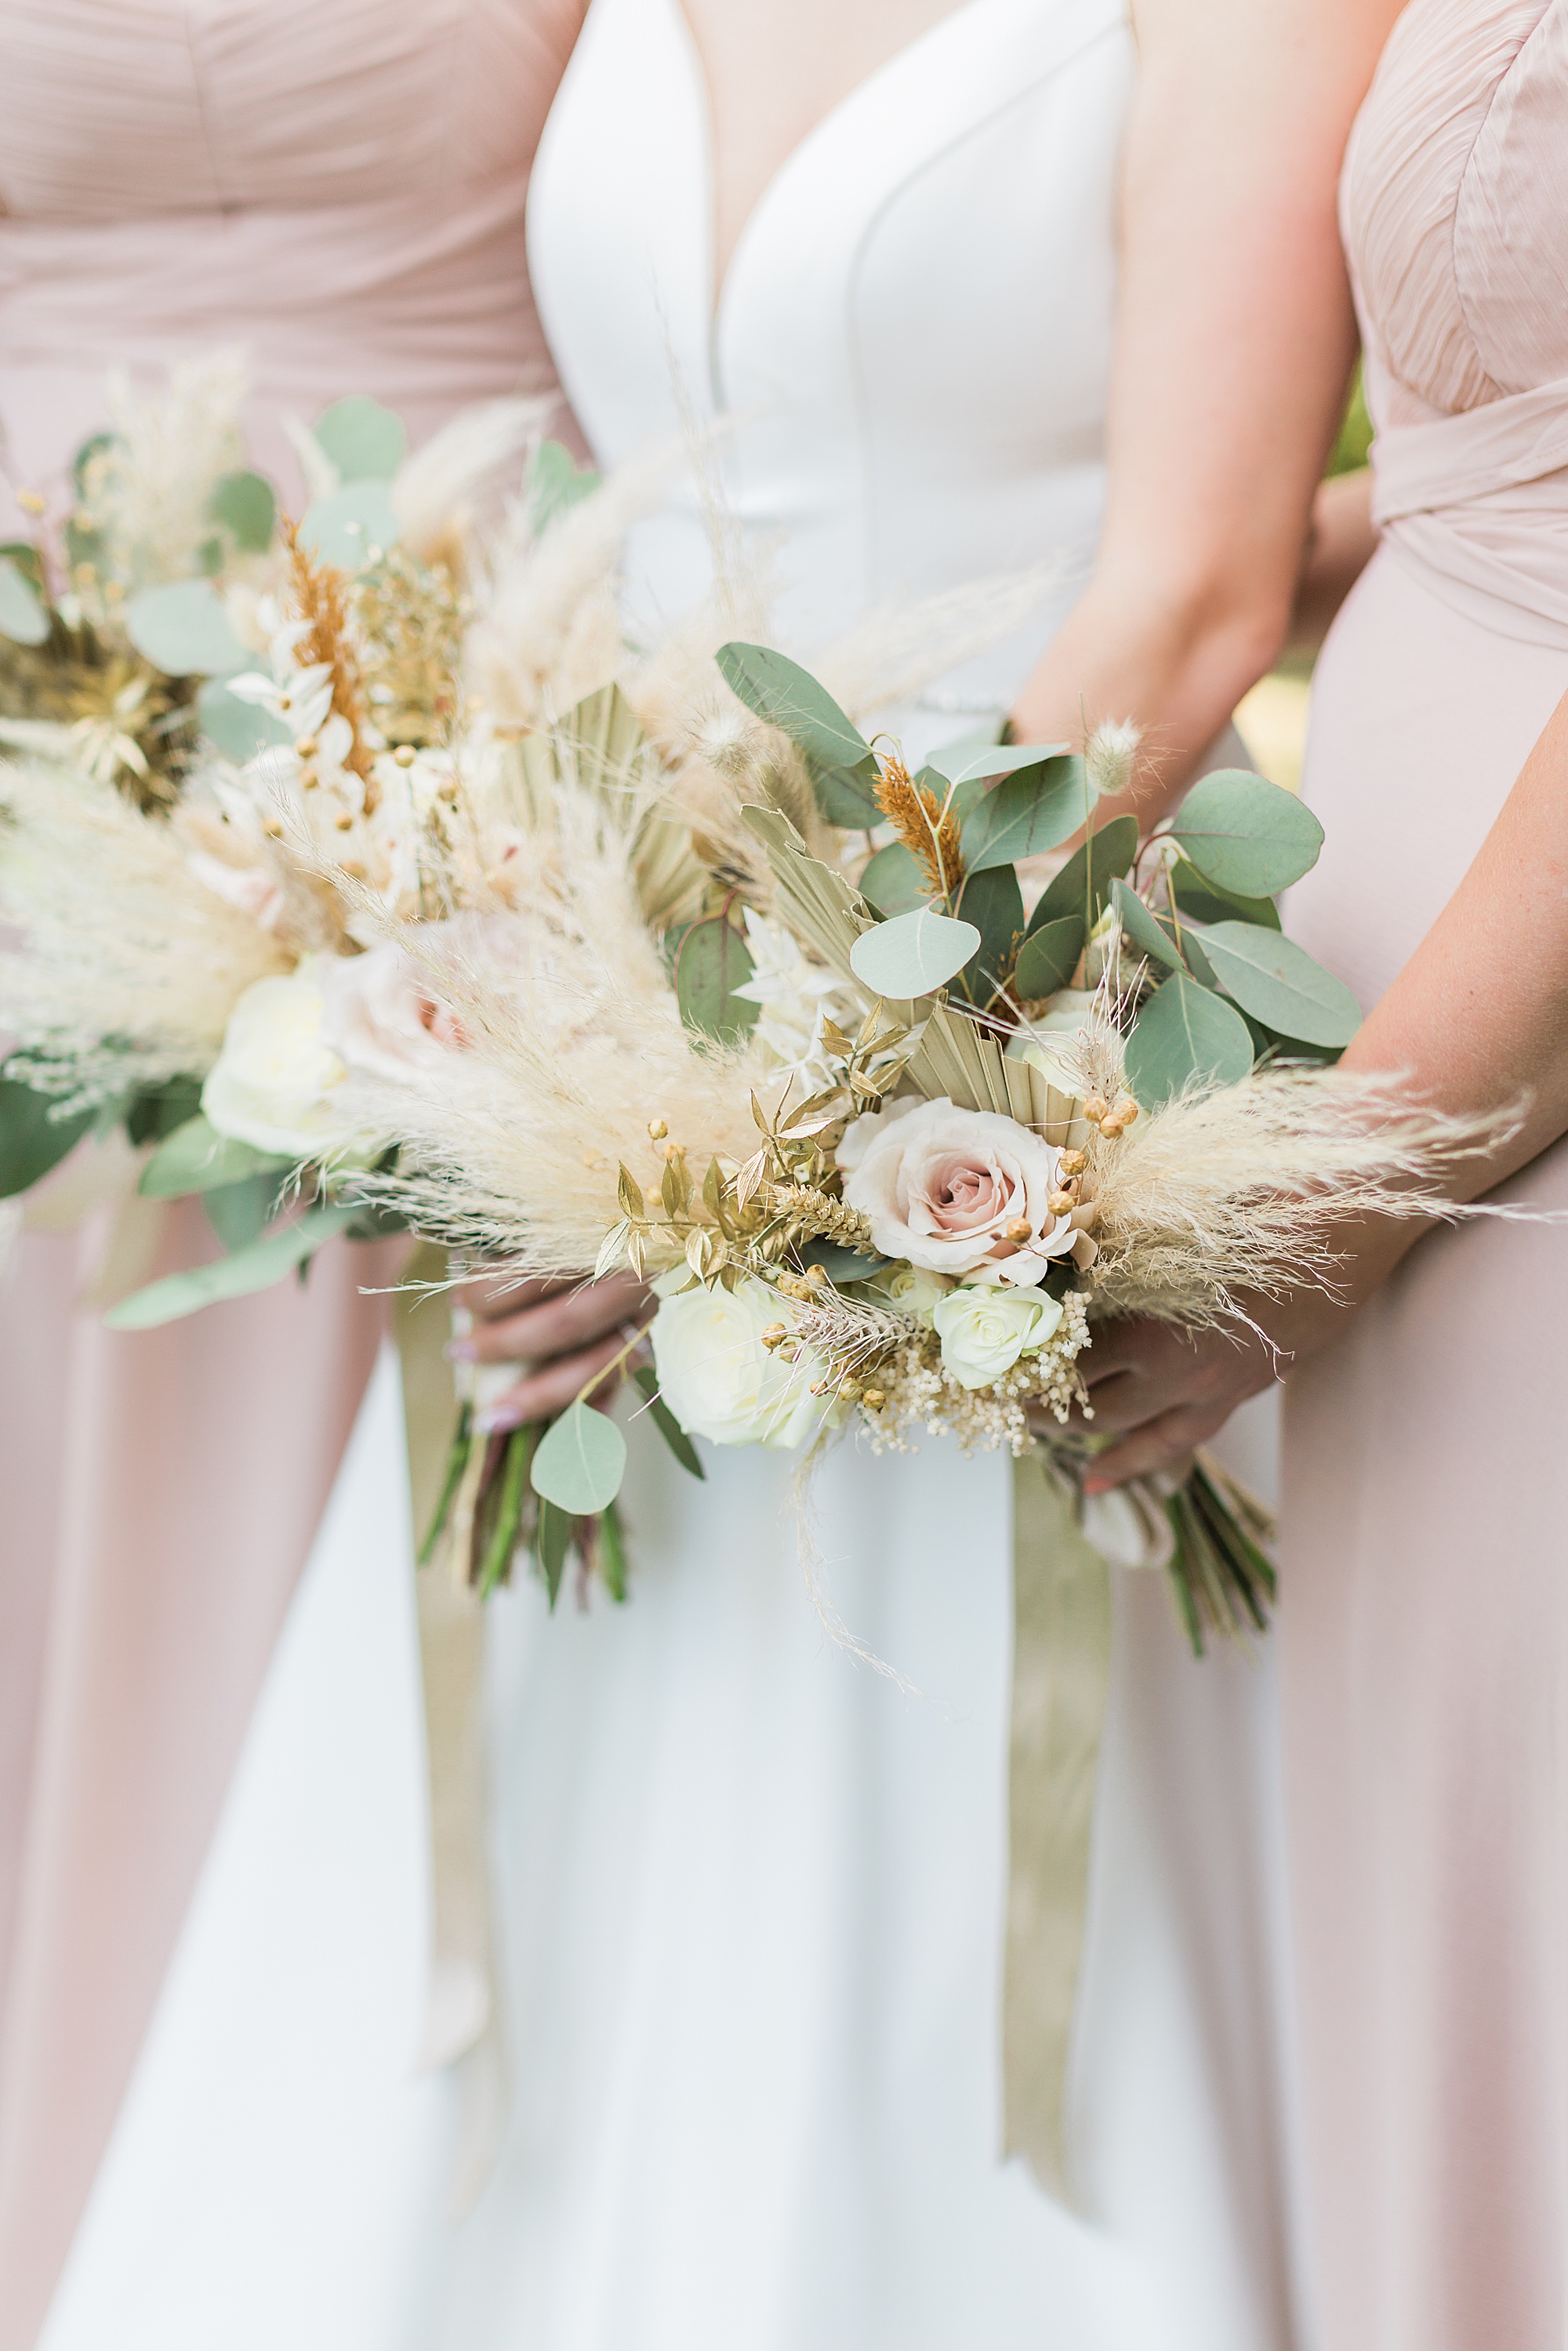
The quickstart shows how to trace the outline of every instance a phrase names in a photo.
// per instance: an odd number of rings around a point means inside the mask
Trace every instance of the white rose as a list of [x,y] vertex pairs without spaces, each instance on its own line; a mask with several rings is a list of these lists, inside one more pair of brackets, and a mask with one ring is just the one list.
[[395,944],[387,942],[352,958],[319,958],[319,974],[325,998],[322,1035],[350,1071],[403,1083],[436,1067],[467,1040],[452,1008],[434,995],[425,966]]
[[1010,1286],[1029,1287],[1041,1280],[1050,1260],[1071,1250],[1074,1236],[1068,1215],[1054,1215],[1047,1203],[1060,1186],[1060,1152],[1009,1117],[957,1109],[946,1097],[908,1106],[901,1102],[852,1123],[835,1155],[846,1176],[843,1199],[868,1218],[874,1245],[883,1255],[958,1279],[984,1265],[990,1278]]
[[947,1295],[953,1285],[949,1278],[907,1264],[888,1268],[863,1285],[867,1293],[896,1312],[930,1324],[934,1307]]
[[1022,1354],[1038,1352],[1051,1338],[1062,1321],[1063,1311],[1059,1301],[1045,1292],[966,1286],[953,1291],[935,1307],[932,1321],[940,1339],[943,1364],[964,1388],[977,1389],[990,1385],[1011,1369]]
[[684,1429],[725,1445],[759,1444],[780,1450],[799,1445],[814,1434],[830,1410],[827,1400],[810,1395],[811,1383],[822,1376],[821,1364],[802,1346],[793,1364],[782,1362],[762,1344],[761,1332],[780,1320],[779,1300],[764,1283],[747,1279],[732,1292],[696,1286],[662,1302],[650,1333],[662,1396]]
[[203,1088],[202,1109],[215,1130],[267,1152],[297,1160],[323,1157],[347,1146],[352,1139],[336,1111],[334,1098],[348,1076],[345,1064],[322,1034],[327,998],[318,967],[336,959],[307,956],[292,974],[264,978],[246,991],[231,1014],[220,1054]]

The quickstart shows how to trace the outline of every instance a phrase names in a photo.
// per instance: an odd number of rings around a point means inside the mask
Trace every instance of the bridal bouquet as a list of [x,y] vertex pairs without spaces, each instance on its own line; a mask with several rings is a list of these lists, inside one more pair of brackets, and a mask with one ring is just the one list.
[[[471,1047],[397,1103],[370,1089],[365,1109],[394,1124],[417,1172],[383,1171],[370,1186],[421,1225],[527,1276],[631,1268],[659,1294],[643,1391],[668,1437],[789,1447],[852,1428],[876,1450],[905,1451],[922,1432],[1021,1454],[1042,1428],[1054,1463],[1074,1483],[1092,1447],[1082,1364],[1103,1317],[1149,1312],[1192,1329],[1245,1315],[1247,1296],[1333,1277],[1324,1212],[1428,1213],[1450,1132],[1330,1066],[1358,1022],[1350,993],[1281,935],[1272,897],[1314,862],[1322,831],[1301,802],[1249,771],[1211,774],[1149,839],[1125,816],[1095,829],[1095,802],[1127,780],[1131,730],[1102,729],[1081,757],[1063,747],[968,747],[912,775],[894,744],[868,742],[816,678],[765,646],[728,643],[681,749],[653,743],[621,696],[602,694],[518,746],[533,831],[507,938],[474,936],[440,986]],[[1094,1532],[1113,1551],[1130,1538],[1169,1568],[1191,1635],[1261,1622],[1272,1581],[1257,1509],[1204,1461],[1174,1490],[1135,1489]],[[495,1480],[494,1548],[592,1543],[620,1489],[625,1440],[584,1395],[560,1417],[506,1438]]]
[[[397,417],[357,395],[295,434],[313,496],[298,527],[282,515],[268,482],[243,464],[243,368],[225,353],[176,372],[161,396],[113,392],[113,428],[88,442],[73,466],[74,507],[62,522],[26,493],[38,536],[0,550],[0,908],[23,946],[0,959],[0,1025],[14,1047],[0,1089],[0,1198],[18,1199],[91,1130],[154,1149],[139,1187],[155,1197],[200,1192],[226,1254],[117,1308],[114,1320],[135,1327],[282,1279],[333,1232],[385,1228],[354,1195],[354,1176],[380,1155],[375,1136],[335,1123],[329,1099],[359,1041],[375,1059],[378,1019],[424,1040],[423,1004],[390,982],[396,951],[361,935],[360,894],[400,921],[425,913],[420,841],[453,794],[450,747],[459,724],[462,653],[481,566],[498,549],[497,579],[514,596],[555,514],[594,486],[554,444],[536,444],[520,507],[497,540],[475,530],[477,494],[538,434],[538,404],[503,401],[466,413],[411,457]],[[257,1105],[255,1077],[282,1040],[308,1032],[315,1083]]]

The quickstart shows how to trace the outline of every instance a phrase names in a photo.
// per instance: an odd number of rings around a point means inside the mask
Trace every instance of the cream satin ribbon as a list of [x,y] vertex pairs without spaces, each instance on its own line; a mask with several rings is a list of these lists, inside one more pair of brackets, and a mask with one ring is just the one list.
[[1068,2070],[1085,1924],[1098,1764],[1110,1679],[1112,1613],[1109,1567],[1075,1524],[1071,1503],[1038,1449],[1015,1462],[1013,1482],[1014,1646],[1009,1757],[1009,1855],[1003,2007],[1004,2151],[1026,2157],[1041,2188],[1076,2207],[1067,2129]]
[[[432,1880],[432,1945],[422,2064],[428,2068],[455,2068],[462,2105],[457,2152],[449,2193],[455,2217],[471,2210],[490,2175],[505,2131],[507,2080],[495,1981],[484,1736],[484,1607],[476,1592],[451,1563],[468,1551],[462,1538],[472,1523],[476,1477],[465,1478],[442,1543],[429,1564],[417,1571],[416,1587],[426,1735]],[[413,1520],[417,1542],[435,1513],[446,1471],[458,1404],[455,1374],[444,1350],[452,1331],[446,1298],[419,1286],[444,1281],[447,1258],[441,1248],[421,1242],[403,1266],[392,1300],[392,1325],[402,1369]],[[476,1474],[484,1452],[476,1448]]]

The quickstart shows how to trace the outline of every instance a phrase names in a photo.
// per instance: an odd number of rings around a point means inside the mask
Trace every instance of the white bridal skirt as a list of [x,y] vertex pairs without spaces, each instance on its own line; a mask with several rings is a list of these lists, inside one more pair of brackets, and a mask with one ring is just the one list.
[[824,1583],[849,1628],[902,1682],[852,1656],[822,1629],[797,1562],[789,1459],[706,1448],[699,1489],[639,1424],[625,1501],[635,1582],[625,1610],[564,1592],[554,1619],[532,1580],[493,1603],[489,1657],[495,1877],[511,2103],[503,2150],[477,2206],[459,2222],[447,2215],[459,2103],[452,2076],[419,2074],[429,1898],[418,1664],[395,1366],[380,1366],[252,1728],[225,1819],[39,2351],[1286,2351],[1292,2339],[1281,2213],[1272,1670],[1267,1654],[1189,1661],[1158,1578],[1119,1578],[1115,1672],[1103,1758],[1073,2096],[1076,2145],[1094,2217],[1071,2216],[998,2158],[998,2045],[1010,1613],[1009,1469],[939,1445],[880,1463],[841,1446],[814,1481]]

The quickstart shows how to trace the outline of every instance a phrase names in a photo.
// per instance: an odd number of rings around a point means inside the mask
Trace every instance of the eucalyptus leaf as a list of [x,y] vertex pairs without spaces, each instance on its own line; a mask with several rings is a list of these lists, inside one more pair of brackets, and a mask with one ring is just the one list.
[[690,1437],[683,1428],[660,1394],[656,1370],[644,1365],[633,1374],[633,1382],[644,1399],[650,1415],[668,1447],[681,1466],[699,1480],[706,1480],[706,1472]]
[[1238,919],[1279,931],[1281,919],[1270,897],[1251,898],[1218,890],[1183,860],[1172,867],[1168,880],[1179,911],[1204,924]]
[[216,590],[206,580],[186,580],[141,590],[125,607],[125,626],[133,646],[152,664],[172,676],[224,676],[255,665],[253,656],[233,633]]
[[340,1204],[314,1207],[292,1224],[246,1249],[209,1265],[172,1274],[140,1290],[110,1309],[103,1319],[108,1326],[120,1331],[158,1327],[222,1301],[250,1295],[271,1287],[295,1270],[326,1240],[345,1230],[357,1213],[351,1205]]
[[37,1092],[16,1078],[0,1079],[0,1198],[12,1197],[26,1191],[62,1160],[94,1123],[96,1113],[90,1109],[61,1120],[51,1116],[57,1098]]
[[1083,950],[1088,933],[1082,914],[1064,915],[1028,932],[1020,947],[1014,974],[1015,994],[1025,1002],[1043,998],[1067,985]]
[[0,543],[0,559],[14,565],[42,599],[46,593],[46,583],[42,561],[38,549],[29,541],[18,539]]
[[685,1025],[716,1039],[748,1034],[759,1017],[760,1006],[734,993],[751,980],[755,967],[745,938],[727,915],[721,914],[692,923],[678,938],[674,972],[677,1001]]
[[337,471],[342,485],[390,481],[401,466],[407,449],[407,432],[398,414],[364,394],[351,394],[336,401],[323,412],[313,428],[316,440]]
[[819,1238],[807,1243],[800,1252],[801,1262],[806,1266],[820,1265],[836,1288],[867,1280],[894,1262],[873,1252],[864,1252]]
[[138,1188],[143,1196],[154,1198],[176,1197],[229,1186],[260,1175],[273,1180],[287,1172],[293,1162],[261,1152],[248,1143],[220,1134],[200,1113],[173,1130],[159,1144],[142,1170]]
[[365,568],[376,556],[396,544],[402,527],[383,480],[363,478],[314,501],[307,510],[298,534],[303,544],[339,569],[353,572]]
[[1126,1080],[1137,1102],[1147,1111],[1160,1107],[1193,1082],[1224,1085],[1239,1081],[1251,1071],[1254,1055],[1251,1037],[1239,1011],[1178,970],[1144,1005],[1124,1045]]
[[50,618],[36,589],[12,555],[0,557],[0,634],[14,643],[32,646],[43,643],[50,634]]
[[843,831],[869,831],[883,820],[883,812],[876,794],[877,771],[874,759],[869,756],[856,767],[824,763],[808,754],[807,766],[819,811],[826,821]]
[[545,440],[538,445],[528,470],[527,490],[528,522],[534,537],[540,537],[556,520],[601,486],[602,476],[592,466],[580,467],[571,451],[558,441]]
[[1082,824],[1095,795],[1086,781],[1082,759],[1064,754],[1011,776],[980,800],[963,825],[962,842],[965,862],[970,872],[996,868],[1059,846]]
[[180,1075],[135,1092],[129,1102],[123,1118],[129,1140],[135,1145],[161,1142],[195,1116],[200,1109],[203,1081],[193,1075]]
[[552,1424],[533,1455],[529,1479],[535,1492],[547,1501],[574,1516],[591,1516],[604,1509],[620,1490],[626,1465],[626,1443],[616,1423],[579,1398]]
[[926,906],[895,917],[861,935],[850,951],[850,962],[856,977],[877,996],[893,1000],[920,998],[943,986],[966,966],[982,944],[981,933],[971,922],[946,917]]
[[967,758],[962,764],[942,769],[954,782],[964,783],[1006,778],[1023,768],[1042,765],[1070,754],[1071,747],[1065,743],[1035,746],[997,745]]
[[263,749],[287,743],[293,738],[282,719],[258,705],[246,702],[230,693],[223,678],[209,678],[200,686],[194,703],[197,728],[220,753],[240,766]]
[[120,436],[109,431],[99,431],[88,437],[77,450],[71,465],[72,480],[78,498],[85,498],[88,493],[88,471],[94,457],[115,445]]
[[1308,808],[1294,795],[1249,769],[1218,770],[1200,779],[1178,810],[1170,829],[1189,861],[1218,889],[1251,897],[1270,897],[1303,875],[1315,862],[1323,841],[1322,828]]
[[277,520],[277,500],[271,486],[264,476],[246,469],[225,474],[214,486],[208,509],[243,551],[262,554],[270,546]]
[[1353,992],[1291,940],[1273,931],[1247,923],[1228,921],[1207,927],[1202,939],[1218,980],[1244,1011],[1278,1034],[1320,1047],[1337,1048],[1349,1044],[1361,1025],[1361,1010]]
[[1169,935],[1125,882],[1117,878],[1111,884],[1111,898],[1123,931],[1137,953],[1176,971],[1184,967],[1184,958]]
[[209,1188],[203,1193],[203,1205],[210,1225],[226,1251],[236,1252],[248,1248],[259,1239],[277,1209],[279,1182],[276,1176],[258,1172],[232,1183]]
[[870,747],[831,695],[810,674],[786,656],[771,649],[737,641],[720,647],[716,658],[720,671],[739,699],[770,724],[777,726],[812,758],[830,768],[859,768],[871,756]]
[[1014,949],[1025,928],[1021,891],[1014,870],[1010,864],[969,872],[953,903],[956,918],[975,925],[981,943],[954,984],[978,1008],[990,1004],[1011,965]]
[[1087,888],[1092,894],[1092,916],[1097,920],[1113,879],[1125,875],[1132,869],[1138,847],[1138,826],[1134,817],[1123,815],[1096,830],[1091,839],[1079,848],[1043,892],[1030,917],[1030,932],[1069,914],[1084,915]]
[[857,885],[862,896],[884,918],[912,911],[925,903],[930,894],[925,877],[917,859],[903,841],[894,841],[876,852],[862,872]]

